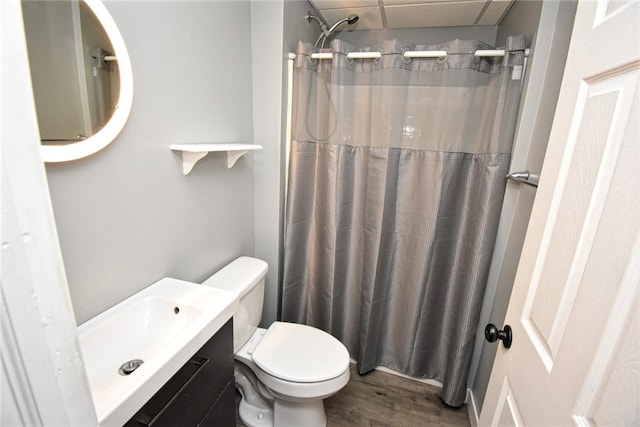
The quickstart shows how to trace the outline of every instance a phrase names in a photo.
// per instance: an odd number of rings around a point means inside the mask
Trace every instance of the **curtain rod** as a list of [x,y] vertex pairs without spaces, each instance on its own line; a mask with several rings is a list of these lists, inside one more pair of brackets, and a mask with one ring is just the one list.
[[[402,55],[407,58],[440,58],[452,55],[465,55],[468,53],[448,53],[445,51],[407,51]],[[346,56],[351,59],[376,59],[382,56],[382,52],[349,52]],[[497,50],[477,50],[474,52],[474,56],[481,57],[504,57],[507,51],[505,50],[495,49]],[[321,53],[313,53],[309,56],[313,59],[333,59],[333,53],[327,52]],[[294,53],[288,53],[288,59],[296,59],[296,54]],[[529,54],[529,49],[523,49],[526,58]],[[523,51],[521,50],[513,50],[512,52]]]

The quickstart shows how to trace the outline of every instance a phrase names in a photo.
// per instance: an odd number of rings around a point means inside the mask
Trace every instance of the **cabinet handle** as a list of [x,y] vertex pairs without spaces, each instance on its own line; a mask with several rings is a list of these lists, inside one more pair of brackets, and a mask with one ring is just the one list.
[[154,396],[148,401],[146,405],[127,422],[124,426],[148,426],[154,423],[155,419],[180,391],[200,372],[202,368],[208,364],[209,359],[196,356],[191,358]]

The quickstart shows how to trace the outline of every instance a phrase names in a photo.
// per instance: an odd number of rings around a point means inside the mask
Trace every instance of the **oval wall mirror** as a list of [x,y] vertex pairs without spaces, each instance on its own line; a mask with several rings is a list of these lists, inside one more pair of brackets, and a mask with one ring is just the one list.
[[130,60],[124,41],[112,17],[100,0],[68,0],[60,1],[38,0],[23,0],[22,6],[33,87],[41,139],[41,152],[44,162],[61,162],[83,158],[99,151],[113,141],[123,128],[131,110],[133,95],[133,78]]

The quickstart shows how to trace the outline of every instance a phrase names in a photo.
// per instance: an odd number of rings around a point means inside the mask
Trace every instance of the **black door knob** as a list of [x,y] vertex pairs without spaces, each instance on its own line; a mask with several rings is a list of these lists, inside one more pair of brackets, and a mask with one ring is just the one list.
[[512,330],[509,325],[505,325],[503,330],[498,330],[496,326],[490,323],[486,326],[485,331],[485,336],[486,340],[490,342],[494,342],[498,340],[501,340],[505,348],[510,348],[512,343]]

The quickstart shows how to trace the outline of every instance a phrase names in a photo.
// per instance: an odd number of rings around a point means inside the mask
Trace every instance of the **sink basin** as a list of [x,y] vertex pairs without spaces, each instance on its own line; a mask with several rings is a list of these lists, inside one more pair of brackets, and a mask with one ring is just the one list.
[[182,366],[203,345],[233,316],[238,307],[238,297],[236,293],[169,278],[164,278],[79,326],[78,331],[81,350],[99,424],[104,425],[122,425],[142,407]]

